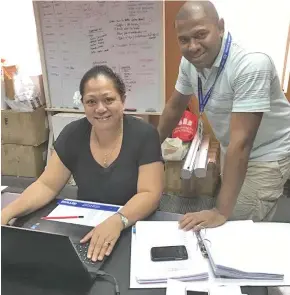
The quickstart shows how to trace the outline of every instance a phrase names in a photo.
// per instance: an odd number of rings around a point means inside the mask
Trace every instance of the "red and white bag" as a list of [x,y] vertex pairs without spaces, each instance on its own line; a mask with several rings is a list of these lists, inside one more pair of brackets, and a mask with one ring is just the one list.
[[187,142],[191,141],[194,137],[196,133],[198,125],[198,117],[190,111],[186,110],[183,115],[178,124],[176,128],[173,130],[172,135],[173,138],[180,138],[183,142]]

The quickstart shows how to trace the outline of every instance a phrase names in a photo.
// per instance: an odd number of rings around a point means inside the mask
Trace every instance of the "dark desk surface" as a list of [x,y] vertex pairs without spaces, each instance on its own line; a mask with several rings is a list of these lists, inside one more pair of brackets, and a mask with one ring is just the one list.
[[[128,229],[122,233],[122,235],[112,254],[103,266],[103,270],[115,277],[119,283],[121,295],[166,295],[166,289],[129,289],[130,281],[130,260],[131,238],[131,231]],[[45,295],[84,295],[79,293],[74,294],[71,290],[68,292],[57,290],[39,288],[33,285],[33,283],[25,284],[15,280],[11,281],[2,277],[2,294],[6,295],[25,294],[34,295],[38,294]],[[38,222],[40,217],[44,216],[52,210],[55,206],[55,202],[40,210],[16,221],[15,225],[20,226],[30,226]],[[96,282],[88,295],[94,295],[98,294],[103,295],[114,295],[114,288],[113,284],[106,280],[101,279]],[[157,212],[148,219],[153,220],[178,220],[181,215],[163,212]],[[243,293],[251,295],[267,295],[267,288],[263,287],[243,287]],[[9,198],[9,194],[5,194],[7,198]]]

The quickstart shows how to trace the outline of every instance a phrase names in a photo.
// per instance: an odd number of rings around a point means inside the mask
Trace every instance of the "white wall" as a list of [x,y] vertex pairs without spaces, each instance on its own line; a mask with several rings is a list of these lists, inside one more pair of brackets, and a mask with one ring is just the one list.
[[1,2],[1,15],[0,19],[1,37],[1,41],[0,52],[1,58],[5,58],[9,64],[18,64],[21,68],[29,74],[33,75],[40,72],[40,62],[34,16],[33,9],[33,5],[31,0],[5,0]]
[[[281,81],[283,66],[286,48],[287,37],[290,18],[290,0],[211,0],[215,4],[220,16],[224,18],[226,27],[232,34],[234,38],[247,48],[252,48],[266,53],[270,55],[274,61]],[[290,58],[288,58],[288,72],[286,76],[288,81],[289,73],[289,68]]]

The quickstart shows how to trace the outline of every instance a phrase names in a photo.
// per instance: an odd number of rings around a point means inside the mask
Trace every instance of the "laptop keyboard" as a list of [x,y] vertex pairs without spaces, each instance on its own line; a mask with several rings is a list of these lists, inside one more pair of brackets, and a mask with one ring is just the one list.
[[83,262],[87,264],[94,265],[98,262],[93,262],[91,259],[87,258],[87,253],[89,246],[89,241],[88,243],[80,244],[81,243],[74,244],[75,247],[79,256],[82,261]]

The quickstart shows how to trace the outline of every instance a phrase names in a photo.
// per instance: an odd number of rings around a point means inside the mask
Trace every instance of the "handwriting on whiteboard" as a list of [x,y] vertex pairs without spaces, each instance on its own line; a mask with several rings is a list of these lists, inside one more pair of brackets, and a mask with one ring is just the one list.
[[127,96],[126,106],[144,110],[148,108],[160,109],[162,67],[160,55],[163,46],[162,33],[162,3],[157,1],[40,1],[39,5],[42,33],[52,106],[59,107],[73,107],[73,96],[84,72],[94,65],[108,65],[122,77],[126,85]]

